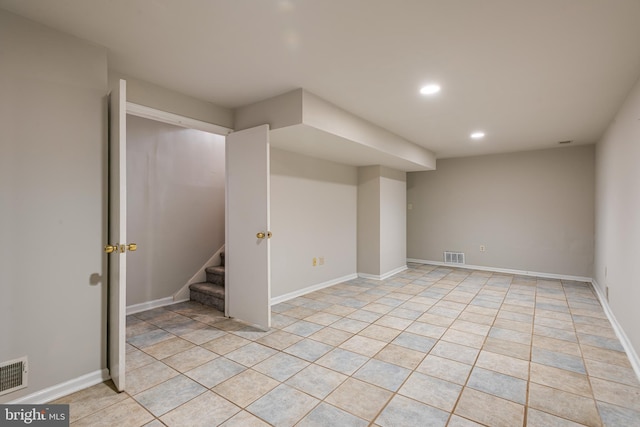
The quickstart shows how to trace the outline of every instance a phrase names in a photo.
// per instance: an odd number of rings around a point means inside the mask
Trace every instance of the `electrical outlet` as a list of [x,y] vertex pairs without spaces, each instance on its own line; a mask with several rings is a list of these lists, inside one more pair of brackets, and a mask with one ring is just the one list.
[[316,257],[315,256],[312,260],[312,265],[313,267],[317,266],[317,262],[318,262]]
[[319,257],[319,265],[324,265],[325,262],[325,258],[323,257]]
[[480,245],[480,252],[485,252],[486,250],[486,249],[485,245]]

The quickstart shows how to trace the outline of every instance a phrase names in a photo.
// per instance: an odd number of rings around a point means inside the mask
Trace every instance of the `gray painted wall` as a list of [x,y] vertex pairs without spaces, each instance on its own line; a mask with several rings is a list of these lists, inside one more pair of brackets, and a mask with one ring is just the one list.
[[597,143],[596,158],[596,239],[594,277],[601,288],[609,287],[609,304],[614,314],[635,348],[636,353],[640,353],[640,313],[637,308],[640,303],[640,265],[638,258],[640,251],[640,170],[638,163],[640,156],[640,80],[632,90],[601,141]]
[[[409,258],[442,262],[444,250],[465,251],[467,264],[539,272],[591,277],[593,262],[594,234],[594,191],[595,180],[594,159],[595,149],[592,145],[507,154],[438,160],[437,171],[409,173],[407,203],[414,207],[408,211],[408,225],[407,250]],[[480,245],[486,245],[486,252],[479,252]]]
[[225,160],[224,137],[196,130],[188,129],[129,115],[127,119],[127,228],[129,241],[138,243],[138,250],[134,253],[129,253],[127,265],[127,306],[173,296],[210,258],[224,244],[225,210]]
[[[273,234],[271,241],[271,256],[272,298],[356,273],[357,172],[355,167],[339,164],[271,148],[271,230]],[[324,257],[324,265],[312,266],[313,257]]]
[[81,40],[67,36],[0,10],[0,200],[0,284],[2,291],[0,302],[0,361],[29,356],[29,387],[0,397],[0,403],[11,401],[43,389],[106,368],[106,284],[104,278],[106,256],[102,252],[106,231],[105,203],[107,56],[104,50]]

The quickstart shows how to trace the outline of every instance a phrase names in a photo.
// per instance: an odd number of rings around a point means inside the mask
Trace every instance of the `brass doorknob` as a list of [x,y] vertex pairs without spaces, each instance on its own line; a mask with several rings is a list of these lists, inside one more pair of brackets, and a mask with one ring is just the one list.
[[130,243],[132,244],[124,245],[118,245],[120,244],[112,245],[108,244],[104,246],[104,252],[108,254],[116,252],[124,253],[127,249],[130,251],[136,251],[137,249],[137,244],[135,243]]
[[257,238],[260,239],[264,239],[266,235],[265,234],[264,232],[258,232],[256,235]]

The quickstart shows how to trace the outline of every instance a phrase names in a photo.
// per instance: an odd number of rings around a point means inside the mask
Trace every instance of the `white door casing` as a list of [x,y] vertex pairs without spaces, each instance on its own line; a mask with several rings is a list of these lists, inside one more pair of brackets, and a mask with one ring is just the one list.
[[[265,330],[269,329],[271,320],[270,305],[270,241],[269,202],[270,198],[269,143],[269,125],[262,125],[253,128],[231,133],[226,138],[226,244],[225,248],[226,282],[226,315],[236,318]],[[262,232],[265,237],[259,237]]]

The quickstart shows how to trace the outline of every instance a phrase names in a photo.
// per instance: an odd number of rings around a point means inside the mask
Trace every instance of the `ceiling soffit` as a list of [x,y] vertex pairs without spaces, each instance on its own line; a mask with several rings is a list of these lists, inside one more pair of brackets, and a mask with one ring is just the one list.
[[434,153],[391,132],[344,110],[303,89],[296,90],[240,108],[235,111],[235,130],[241,130],[267,123],[271,127],[270,141],[272,147],[354,166],[381,165],[404,171],[434,170],[436,161]]

